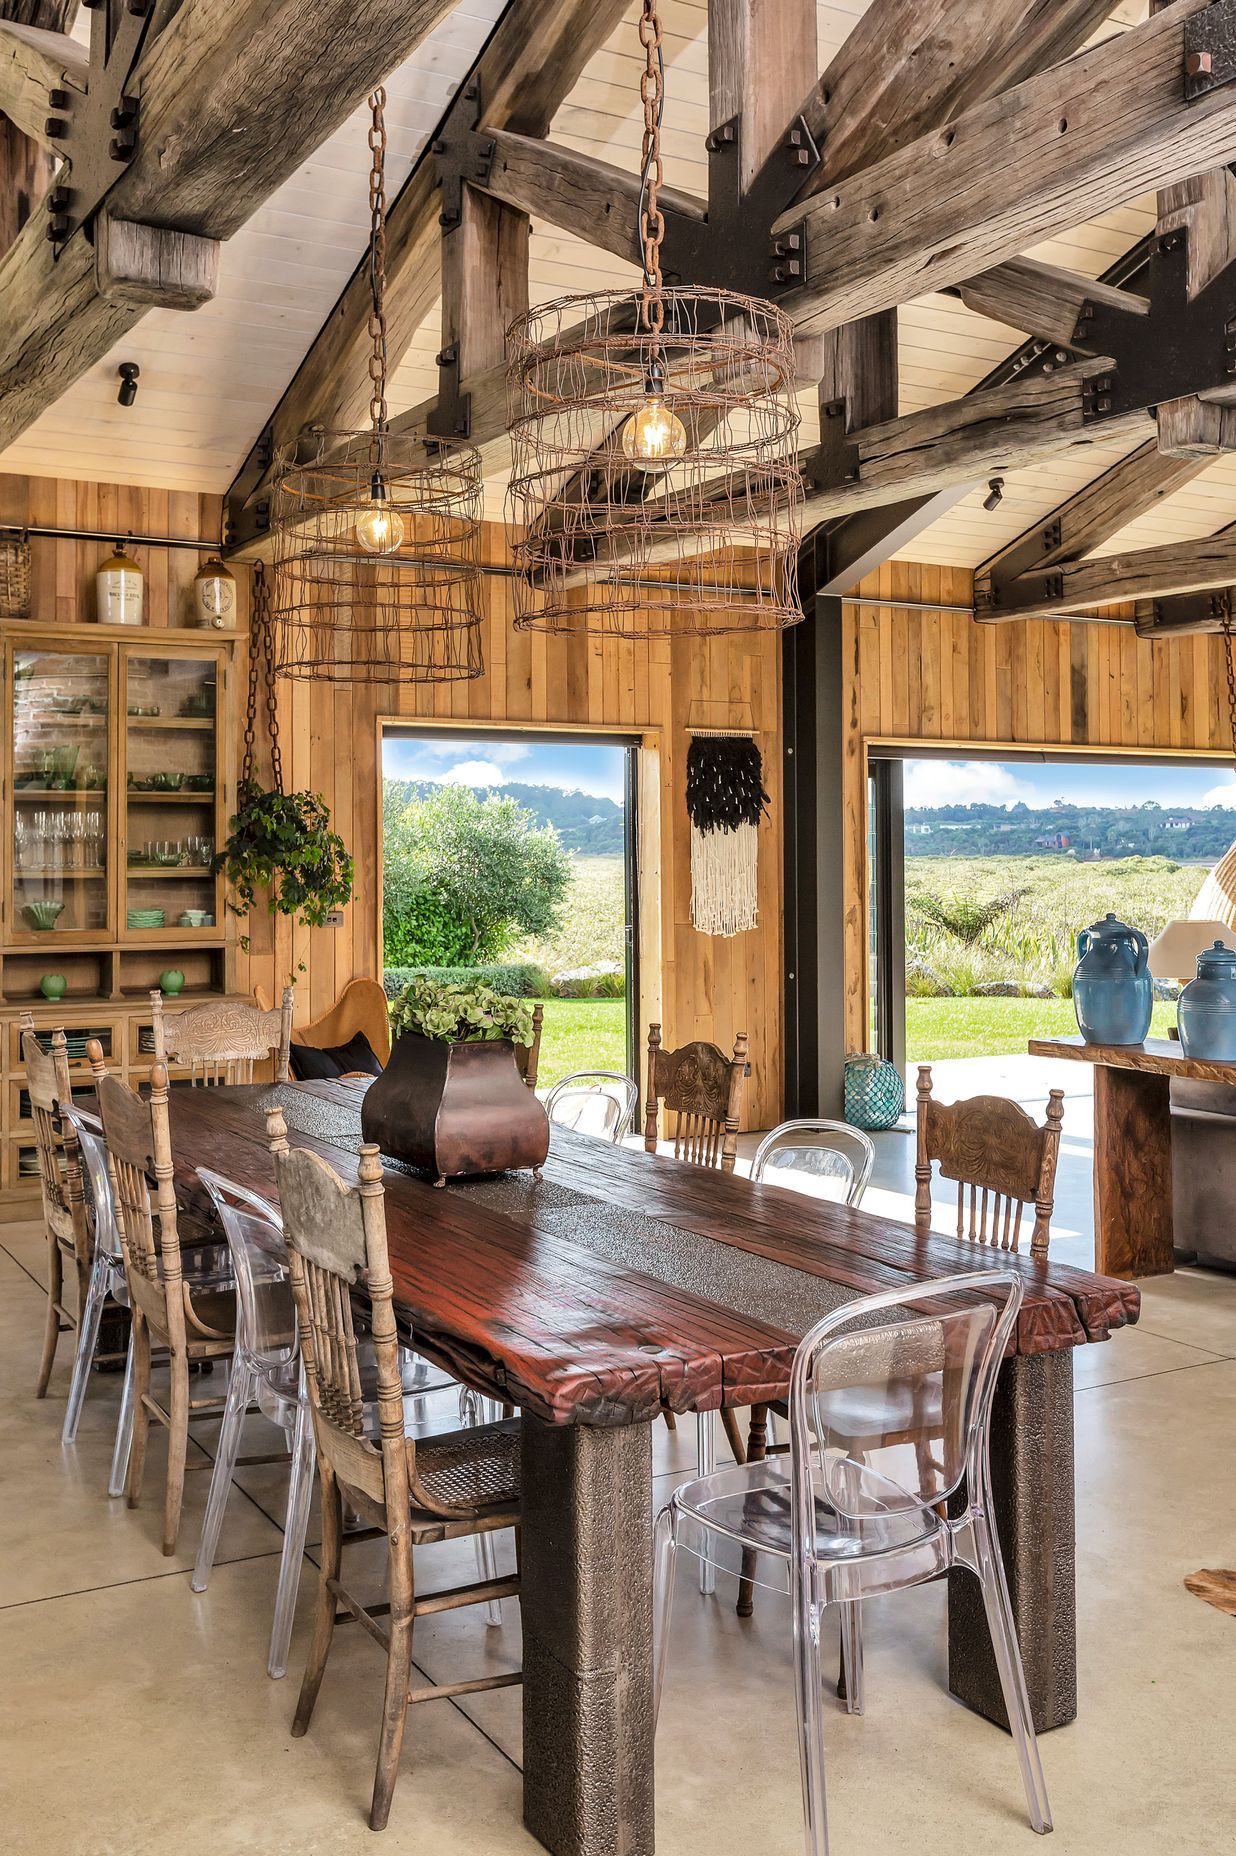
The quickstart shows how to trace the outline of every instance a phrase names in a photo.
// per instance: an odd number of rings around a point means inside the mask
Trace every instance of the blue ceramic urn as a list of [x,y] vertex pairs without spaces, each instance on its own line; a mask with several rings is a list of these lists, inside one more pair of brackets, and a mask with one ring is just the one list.
[[1217,940],[1211,947],[1198,954],[1195,978],[1183,988],[1178,1003],[1178,1024],[1181,1046],[1185,1056],[1225,1062],[1236,1062],[1236,950]]
[[1153,1004],[1153,983],[1148,970],[1148,943],[1145,935],[1110,913],[1102,921],[1080,931],[1078,939],[1079,960],[1073,976],[1073,999],[1078,1026],[1085,1042],[1102,1045],[1137,1045],[1143,1043],[1150,1026]]

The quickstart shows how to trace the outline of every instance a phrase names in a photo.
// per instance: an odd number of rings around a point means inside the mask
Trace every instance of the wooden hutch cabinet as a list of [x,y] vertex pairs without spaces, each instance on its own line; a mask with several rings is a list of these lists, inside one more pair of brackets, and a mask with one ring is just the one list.
[[0,1000],[3,1008],[0,1203],[31,1197],[37,1190],[37,1169],[20,1048],[19,1013],[30,1009],[42,1039],[63,1023],[74,1069],[87,1089],[86,1038],[98,1035],[111,1064],[129,1080],[146,1075],[151,1057],[150,990],[169,969],[184,974],[184,1001],[227,993],[229,937],[222,882],[209,868],[233,807],[235,640],[193,628],[82,624],[46,626],[29,620],[0,622],[3,657],[3,842],[0,846]]

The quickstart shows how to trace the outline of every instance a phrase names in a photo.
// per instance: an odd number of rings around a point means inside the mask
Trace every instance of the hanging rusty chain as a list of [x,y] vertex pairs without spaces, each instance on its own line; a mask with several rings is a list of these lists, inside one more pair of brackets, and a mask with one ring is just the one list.
[[1223,612],[1220,623],[1225,645],[1227,692],[1230,737],[1233,761],[1236,762],[1236,659],[1234,653],[1231,612],[1229,608]]
[[665,326],[660,249],[665,229],[664,216],[658,205],[658,193],[663,180],[660,134],[664,97],[664,67],[661,23],[656,0],[643,0],[638,34],[645,51],[645,68],[640,79],[640,93],[644,111],[639,228],[644,277],[642,313],[646,328],[658,332]]
[[272,766],[272,789],[280,794],[283,790],[283,782],[275,681],[274,640],[270,614],[270,595],[263,564],[259,562],[255,565],[253,581],[253,605],[249,645],[248,682],[243,740],[244,748],[241,776],[241,785],[253,780],[256,745],[257,690],[260,673],[264,688]]
[[372,119],[368,137],[371,160],[369,183],[369,203],[371,219],[369,261],[371,303],[368,326],[372,347],[369,363],[371,386],[370,412],[372,427],[370,460],[376,471],[382,466],[388,415],[386,394],[387,374],[387,335],[385,311],[386,269],[386,218],[385,159],[387,143],[384,115],[386,91],[380,86],[369,98]]

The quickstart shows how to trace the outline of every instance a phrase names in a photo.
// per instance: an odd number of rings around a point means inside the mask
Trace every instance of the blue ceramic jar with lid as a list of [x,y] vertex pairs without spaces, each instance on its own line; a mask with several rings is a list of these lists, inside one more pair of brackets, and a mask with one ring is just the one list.
[[1123,922],[1114,914],[1108,914],[1102,921],[1080,931],[1078,939],[1079,960],[1073,977],[1073,996],[1076,1019],[1085,1043],[1120,1046],[1142,1044],[1149,1030],[1153,1006],[1153,983],[1148,970],[1148,942],[1145,934]]
[[1211,947],[1197,954],[1196,977],[1183,988],[1178,1003],[1178,1024],[1181,1046],[1185,1056],[1224,1062],[1236,1062],[1236,950],[1216,940]]

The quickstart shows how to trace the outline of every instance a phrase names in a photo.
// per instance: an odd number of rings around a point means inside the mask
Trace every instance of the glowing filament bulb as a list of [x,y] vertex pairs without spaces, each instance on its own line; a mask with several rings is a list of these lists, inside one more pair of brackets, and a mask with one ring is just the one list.
[[391,505],[387,488],[381,476],[376,474],[372,481],[370,502],[357,517],[355,525],[356,538],[362,549],[371,554],[391,554],[400,547],[405,537],[405,525],[397,510]]
[[622,430],[622,448],[626,457],[634,461],[658,463],[682,456],[687,449],[687,433],[683,424],[658,396],[651,394],[637,412],[628,419]]

